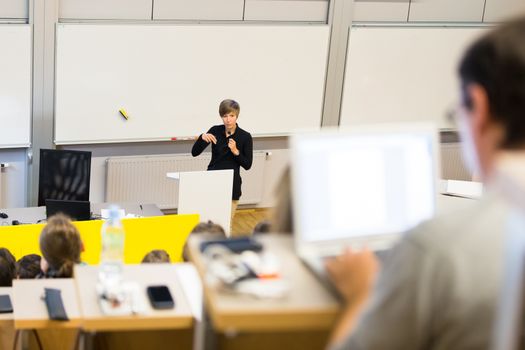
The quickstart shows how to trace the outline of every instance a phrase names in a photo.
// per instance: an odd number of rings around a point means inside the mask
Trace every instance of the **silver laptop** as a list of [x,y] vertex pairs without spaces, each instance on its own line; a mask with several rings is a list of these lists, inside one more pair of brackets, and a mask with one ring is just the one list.
[[357,247],[365,245],[374,251],[390,248],[401,233],[432,217],[435,211],[438,173],[437,130],[429,123],[358,126],[346,131],[341,129],[298,134],[291,137],[295,245],[298,256],[317,270],[322,257],[340,255],[347,246]]

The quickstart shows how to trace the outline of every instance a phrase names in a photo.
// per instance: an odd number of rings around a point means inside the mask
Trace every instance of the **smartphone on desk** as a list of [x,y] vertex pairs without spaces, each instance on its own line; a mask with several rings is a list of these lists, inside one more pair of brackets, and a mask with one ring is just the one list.
[[13,309],[10,297],[9,295],[0,295],[0,313],[12,313],[13,311]]
[[168,287],[164,285],[157,286],[151,286],[147,287],[147,293],[151,304],[154,309],[170,309],[174,308],[175,303],[173,298]]

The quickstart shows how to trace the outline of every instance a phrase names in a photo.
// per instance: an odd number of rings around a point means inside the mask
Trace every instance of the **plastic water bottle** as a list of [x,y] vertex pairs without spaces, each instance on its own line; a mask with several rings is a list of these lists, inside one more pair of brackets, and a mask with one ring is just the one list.
[[119,209],[117,206],[111,206],[109,210],[109,217],[104,223],[102,227],[101,234],[102,249],[101,254],[101,263],[99,269],[99,281],[105,289],[110,289],[118,288],[122,281],[123,260],[124,252],[124,246],[125,234],[122,226]]

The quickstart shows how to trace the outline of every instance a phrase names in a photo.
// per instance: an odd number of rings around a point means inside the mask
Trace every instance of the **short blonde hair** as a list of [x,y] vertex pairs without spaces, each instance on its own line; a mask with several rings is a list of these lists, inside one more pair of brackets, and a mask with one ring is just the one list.
[[234,100],[230,99],[224,99],[220,104],[219,109],[219,113],[221,117],[227,114],[232,113],[236,114],[238,117],[240,113],[240,107],[239,103]]
[[143,261],[142,259],[141,263],[169,263],[171,262],[169,254],[164,250],[152,250],[144,256]]

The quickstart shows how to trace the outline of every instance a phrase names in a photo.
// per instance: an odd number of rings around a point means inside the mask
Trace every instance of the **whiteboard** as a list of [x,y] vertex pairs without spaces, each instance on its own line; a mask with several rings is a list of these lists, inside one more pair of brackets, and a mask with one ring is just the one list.
[[459,61],[464,51],[472,41],[487,29],[477,27],[352,27],[350,34],[347,56],[340,125],[353,125],[363,123],[426,121],[433,122],[442,129],[454,127],[447,122],[446,113],[458,103],[459,81],[456,74]]
[[0,26],[0,46],[2,49],[0,56],[0,148],[28,147],[30,144],[31,122],[31,76],[32,72],[31,41],[31,25],[20,25],[8,24]]
[[[200,134],[213,125],[222,123],[218,111],[220,100],[232,98],[240,102],[241,110],[238,125],[256,136],[286,134],[298,127],[320,127],[328,51],[329,27],[324,25],[186,25],[102,24],[58,24],[57,29],[55,120],[55,144],[66,144],[165,140],[175,137],[186,137]],[[127,121],[117,112],[123,107],[130,117]]]

